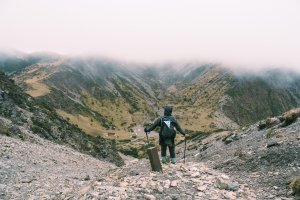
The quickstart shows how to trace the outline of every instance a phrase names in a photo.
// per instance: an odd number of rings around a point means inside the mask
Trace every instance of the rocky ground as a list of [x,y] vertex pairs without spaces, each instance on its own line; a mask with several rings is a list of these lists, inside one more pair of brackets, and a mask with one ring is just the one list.
[[204,163],[195,163],[191,162],[184,164],[180,163],[176,165],[164,165],[164,172],[151,172],[149,160],[127,159],[127,164],[120,168],[106,162],[100,161],[90,156],[79,153],[70,148],[58,145],[40,138],[36,137],[33,143],[1,135],[0,136],[0,170],[0,199],[240,199],[256,199],[256,193],[246,184],[236,182],[225,174],[207,167]]
[[[135,159],[123,156],[126,165],[119,167],[106,161],[99,160],[89,155],[81,153],[72,148],[67,147],[42,138],[32,132],[23,130],[24,137],[6,136],[5,127],[0,126],[0,199],[116,199],[240,199],[258,199],[291,200],[297,197],[292,195],[289,184],[292,180],[300,177],[300,120],[294,120],[290,125],[273,118],[268,126],[262,128],[260,123],[238,131],[228,131],[211,134],[207,137],[195,137],[187,142],[186,164],[183,164],[184,143],[176,145],[178,163],[174,165],[163,165],[163,172],[152,172],[148,159]],[[2,117],[0,122],[8,124]]]
[[[286,127],[285,121],[280,122],[280,119],[266,120],[272,123],[262,129],[258,128],[260,124],[254,125],[239,131],[227,131],[213,134],[203,140],[199,140],[195,139],[188,142],[187,147],[188,161],[199,162],[204,162],[211,168],[220,170],[232,177],[239,182],[247,183],[249,187],[254,189],[259,199],[276,199],[293,198],[289,185],[291,181],[300,177],[300,123],[299,119]],[[176,150],[182,157],[183,146]]]
[[163,165],[163,172],[151,172],[148,160],[131,160],[127,165],[112,172],[102,181],[99,182],[95,181],[93,182],[85,188],[90,192],[81,195],[85,197],[96,197],[100,199],[147,199],[151,200],[160,199],[167,199],[171,200],[176,199],[230,199],[256,199],[256,193],[250,189],[247,184],[239,184],[226,175],[208,167],[203,163],[198,163],[190,162],[185,164],[181,163],[174,165]]
[[88,155],[79,153],[73,149],[60,145],[51,142],[40,138],[38,136],[32,135],[31,142],[0,135],[0,199],[63,199],[62,194],[72,191],[76,191],[76,189],[82,187],[90,179],[96,180],[104,175],[109,170],[115,168],[115,165],[96,159]]
[[[152,172],[150,166],[149,160],[145,159],[140,160],[122,156],[127,165],[121,167],[117,167],[112,164],[98,160],[88,155],[79,153],[73,149],[53,143],[33,135],[30,141],[24,141],[2,135],[0,135],[0,199],[84,199],[158,199],[213,199],[217,200],[222,199],[265,199],[263,195],[271,197],[272,193],[267,190],[262,194],[245,179],[239,178],[227,174],[219,170],[213,169],[203,162],[195,162],[189,161],[185,164],[180,161],[175,165],[163,165],[163,172]],[[281,197],[270,199],[283,199],[287,200],[293,198]]]

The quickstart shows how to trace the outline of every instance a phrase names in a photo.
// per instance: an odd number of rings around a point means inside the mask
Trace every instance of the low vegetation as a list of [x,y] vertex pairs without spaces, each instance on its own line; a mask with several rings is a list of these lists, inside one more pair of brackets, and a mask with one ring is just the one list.
[[299,197],[300,197],[300,178],[296,178],[291,182],[290,187],[292,189],[293,193]]
[[56,143],[65,145],[71,147],[80,152],[91,155],[101,160],[105,160],[114,163],[119,166],[124,164],[116,149],[112,144],[112,143],[99,136],[95,137],[87,135],[76,125],[71,124],[66,120],[59,116],[54,109],[51,108],[52,104],[31,98],[30,96],[26,94],[18,87],[4,74],[0,73],[0,88],[5,91],[5,98],[0,100],[0,114],[5,120],[3,121],[6,125],[1,124],[0,129],[1,134],[2,134],[23,139],[31,138],[27,134],[31,132]]

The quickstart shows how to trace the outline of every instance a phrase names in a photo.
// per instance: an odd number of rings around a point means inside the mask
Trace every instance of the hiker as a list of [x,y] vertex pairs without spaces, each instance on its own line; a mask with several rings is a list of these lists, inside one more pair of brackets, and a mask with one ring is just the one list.
[[166,155],[167,147],[169,148],[171,163],[174,164],[176,163],[175,152],[175,140],[176,132],[174,128],[187,138],[188,136],[180,126],[174,116],[172,116],[172,106],[168,105],[164,107],[164,116],[162,116],[155,120],[155,122],[147,128],[147,126],[144,130],[147,134],[158,126],[160,126],[159,137],[159,143],[161,146],[161,160],[164,165],[167,161]]

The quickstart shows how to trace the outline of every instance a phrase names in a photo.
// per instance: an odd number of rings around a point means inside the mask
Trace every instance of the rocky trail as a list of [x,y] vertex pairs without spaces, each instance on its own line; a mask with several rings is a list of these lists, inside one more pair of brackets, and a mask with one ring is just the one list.
[[131,160],[126,166],[111,173],[102,181],[99,182],[95,181],[83,188],[84,193],[79,194],[85,198],[90,197],[97,197],[100,199],[147,199],[151,200],[160,199],[168,199],[172,200],[177,199],[231,199],[256,199],[256,194],[245,184],[240,184],[232,180],[227,175],[211,169],[202,163],[196,163],[190,162],[185,164],[181,163],[174,165],[163,165],[163,173],[149,171],[150,167],[147,160]]
[[[98,160],[88,155],[82,154],[70,148],[55,144],[31,134],[31,142],[0,135],[0,199],[8,200],[9,199],[116,199],[147,199],[151,200],[158,199],[216,199],[263,199],[258,192],[254,190],[245,182],[238,181],[219,171],[208,167],[205,163],[199,162],[188,162],[185,164],[179,162],[175,165],[163,165],[163,172],[152,172],[149,161],[146,158],[141,160],[124,157],[126,164],[121,168],[103,161]],[[288,198],[276,198],[279,199],[290,199]]]

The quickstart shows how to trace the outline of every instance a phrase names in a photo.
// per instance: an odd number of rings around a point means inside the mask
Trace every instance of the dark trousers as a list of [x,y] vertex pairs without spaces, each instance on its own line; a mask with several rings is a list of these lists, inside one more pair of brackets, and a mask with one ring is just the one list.
[[169,147],[170,158],[175,158],[175,145],[170,146],[165,144],[161,145],[161,157],[166,157],[167,146],[168,147]]

